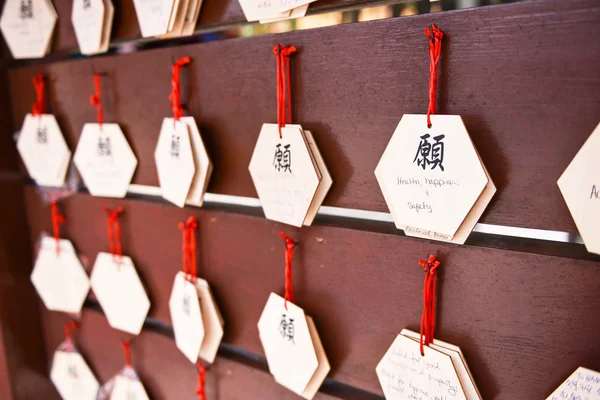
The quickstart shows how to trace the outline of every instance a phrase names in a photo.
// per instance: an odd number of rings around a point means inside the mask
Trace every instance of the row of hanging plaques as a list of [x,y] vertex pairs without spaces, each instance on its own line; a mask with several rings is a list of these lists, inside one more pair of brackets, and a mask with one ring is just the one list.
[[[426,115],[407,114],[402,117],[375,170],[375,175],[396,227],[411,236],[460,244],[464,244],[494,195],[496,188],[459,115],[436,115],[436,85],[443,33],[433,25],[425,29],[429,42],[430,67],[429,106]],[[291,122],[290,58],[298,49],[277,44],[273,50],[277,64],[277,124],[265,123],[260,131],[249,166],[249,171],[265,214],[268,219],[296,226],[311,225],[333,182],[325,161],[317,145],[318,134]],[[163,119],[155,152],[155,159],[162,196],[180,208],[186,204],[201,207],[212,171],[212,164],[194,118],[186,115],[181,103],[180,70],[192,61],[187,56],[176,61],[172,68],[172,91],[169,95],[174,116]],[[74,163],[91,194],[95,196],[125,197],[137,164],[137,160],[118,124],[103,122],[100,74],[94,74],[95,93],[90,100],[97,109],[97,122],[84,125],[74,157]],[[18,148],[29,174],[41,186],[57,187],[65,183],[71,155],[54,116],[45,112],[44,77],[35,77],[34,82],[38,98],[31,113],[26,116],[18,142]],[[589,252],[600,254],[600,236],[595,228],[600,220],[600,184],[594,157],[600,146],[600,124],[557,182]]]
[[[14,58],[18,59],[39,58],[49,54],[54,30],[58,19],[58,15],[51,0],[6,0],[0,19],[0,29]],[[203,0],[133,0],[142,36],[146,38],[152,37],[162,39],[193,35]],[[107,52],[109,48],[115,10],[112,0],[69,0],[73,2],[71,19],[81,53],[85,55],[93,55]],[[240,4],[248,21],[258,21],[266,23],[305,16],[309,3],[317,0],[282,0],[278,1],[240,0]]]
[[[97,256],[89,279],[72,242],[60,237],[60,226],[65,219],[54,202],[52,208],[53,236],[43,236],[40,242],[31,280],[46,308],[52,311],[64,312],[77,319],[81,316],[83,304],[91,287],[111,327],[132,335],[140,335],[151,303],[131,259],[123,254],[119,218],[124,209],[106,210],[110,252],[100,252]],[[403,329],[383,356],[375,370],[386,398],[392,400],[419,399],[451,399],[478,400],[482,398],[464,355],[459,347],[434,338],[437,274],[441,263],[432,255],[418,262],[425,272],[423,312],[420,333]],[[271,292],[257,324],[259,336],[270,371],[275,381],[303,398],[313,399],[331,369],[325,350],[313,319],[295,303],[292,273],[293,253],[296,243],[284,233],[280,233],[285,242],[285,296]],[[196,230],[199,225],[193,216],[178,225],[182,233],[182,251],[183,269],[175,275],[169,302],[169,308],[176,346],[198,370],[198,387],[196,392],[201,400],[206,400],[204,386],[206,367],[214,362],[224,333],[224,322],[208,282],[198,277],[196,267]],[[77,350],[71,338],[71,330],[79,325],[72,320],[65,328],[66,339],[54,353],[50,376],[63,400],[124,400],[149,398],[130,360],[129,342],[124,342],[125,366],[114,378],[101,387],[82,356]],[[550,400],[567,399],[600,400],[600,374],[584,368],[580,368],[549,396]]]

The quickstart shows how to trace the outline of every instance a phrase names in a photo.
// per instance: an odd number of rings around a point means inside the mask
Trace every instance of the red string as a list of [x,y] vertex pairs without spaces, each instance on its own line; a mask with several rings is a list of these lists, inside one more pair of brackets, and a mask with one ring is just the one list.
[[[273,54],[276,56],[277,66],[277,116],[280,139],[282,136],[281,130],[286,124],[286,117],[291,123],[292,119],[292,109],[290,67],[290,55],[298,51],[294,45],[287,47],[277,44],[273,50]],[[287,111],[286,108],[286,91],[287,93]],[[287,91],[286,88],[286,79],[287,81]]]
[[65,337],[66,344],[68,353],[69,352],[71,352],[73,347],[72,342],[72,330],[75,329],[79,329],[79,325],[74,321],[69,321],[64,325]]
[[44,76],[40,73],[35,77],[32,80],[36,95],[37,100],[32,107],[32,116],[38,116],[46,112],[45,89],[45,80]]
[[171,107],[173,111],[174,119],[177,122],[183,115],[184,117],[184,112],[182,107],[181,100],[180,78],[181,68],[185,65],[189,64],[192,60],[188,57],[185,57],[178,59],[172,67],[172,76],[171,78],[172,90],[169,96],[169,100],[171,100]]
[[430,116],[436,113],[437,78],[438,63],[441,55],[443,32],[437,28],[433,23],[430,27],[425,28],[425,35],[429,37],[430,72],[429,91],[429,104],[427,114],[427,122],[429,129],[432,126]]
[[101,97],[101,78],[99,73],[93,73],[94,82],[95,94],[90,96],[90,103],[97,108],[97,120],[101,130],[102,130],[103,118],[103,113]]
[[195,217],[192,216],[188,218],[186,222],[180,222],[178,226],[182,231],[182,238],[183,270],[186,275],[186,278],[190,281],[195,281],[197,273],[196,260],[196,236],[195,232],[198,226],[198,223]]
[[294,297],[293,287],[292,270],[292,262],[293,250],[295,246],[295,242],[284,233],[282,231],[279,235],[285,239],[286,246],[285,261],[286,264],[285,269],[285,306],[287,310],[287,302],[289,301],[293,303],[295,302]]
[[127,366],[131,366],[131,356],[130,341],[128,340],[124,340],[120,342],[124,351],[124,355],[125,365]]
[[52,202],[51,207],[51,216],[53,228],[53,234],[56,244],[56,253],[58,257],[60,253],[60,226],[66,222],[64,215],[60,212],[58,207],[57,202]]
[[111,254],[117,258],[121,258],[122,254],[121,231],[119,222],[118,218],[123,212],[123,207],[119,207],[115,210],[113,210],[106,208],[104,210],[108,217],[107,222],[107,228],[110,250]]
[[196,393],[199,399],[200,400],[204,400],[206,399],[205,394],[205,386],[206,370],[204,366],[201,362],[198,362],[197,365],[198,372],[197,375],[197,384]]
[[432,343],[434,338],[435,318],[436,281],[436,270],[440,264],[434,255],[430,255],[427,261],[421,260],[418,262],[424,269],[425,274],[424,285],[424,295],[423,293],[424,305],[420,330],[420,350],[422,355],[424,355],[424,345],[428,346]]

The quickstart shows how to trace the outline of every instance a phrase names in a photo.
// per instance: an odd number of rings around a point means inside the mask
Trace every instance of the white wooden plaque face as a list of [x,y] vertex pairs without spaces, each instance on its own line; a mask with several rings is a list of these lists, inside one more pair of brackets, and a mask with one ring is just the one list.
[[78,43],[82,54],[93,54],[99,51],[102,43],[105,18],[105,6],[103,0],[73,0],[72,18],[71,19]]
[[375,174],[381,187],[386,187],[383,191],[387,203],[392,205],[396,226],[400,229],[409,229],[434,232],[446,240],[452,239],[489,181],[460,117],[447,115],[432,115],[432,129],[427,128],[426,115],[412,115],[406,114],[402,118],[387,147],[376,169]]
[[98,123],[88,123],[84,125],[74,157],[74,162],[78,169],[86,186],[93,196],[124,198],[126,194],[137,165],[137,160],[118,124],[108,123],[102,124],[102,129]]
[[71,151],[69,150],[55,118],[53,114],[43,114],[39,116],[34,116],[27,113],[17,143],[17,147],[30,176],[35,180],[38,185],[43,186],[59,187],[64,184],[67,171],[71,155]]
[[558,185],[588,251],[600,255],[600,232],[598,228],[600,224],[600,168],[598,168],[598,154],[600,154],[600,124],[599,124],[571,162],[558,181]]
[[192,363],[196,363],[199,357],[200,349],[205,337],[205,332],[200,304],[199,295],[195,284],[186,280],[186,276],[182,271],[176,274],[169,302],[169,308],[175,336],[175,341],[178,348]]
[[174,0],[133,0],[141,31],[143,37],[151,37],[166,34],[169,30],[169,25],[174,6]]
[[467,400],[450,357],[429,347],[424,347],[424,357],[420,352],[419,342],[399,334],[375,369],[385,396],[389,400],[404,400],[413,395],[424,400],[446,399]]
[[301,128],[297,126],[287,126],[282,129],[282,138],[280,138],[277,124],[263,124],[249,166],[249,170],[262,205],[266,218],[272,220],[300,227],[302,226],[318,187],[321,176],[312,160],[309,149]]
[[328,169],[317,145],[311,132],[307,130],[304,130],[305,137],[314,160],[320,173],[322,178],[319,184],[315,195],[303,224],[306,226],[310,226],[314,220],[320,208],[332,185],[333,181]]
[[162,197],[171,202],[179,207],[184,207],[196,171],[190,138],[190,132],[187,124],[181,121],[176,121],[172,118],[164,118],[155,151],[155,160],[161,189]]
[[150,400],[144,388],[142,383],[138,380],[132,379],[123,375],[119,375],[115,377],[114,386],[110,396],[110,400]]
[[150,302],[130,257],[124,256],[118,257],[108,253],[100,252],[97,256],[91,278],[91,286],[102,308],[111,327],[135,335],[139,334],[150,307]]
[[223,328],[224,322],[207,281],[197,278],[196,283],[197,289],[200,297],[201,309],[205,331],[205,336],[200,351],[200,358],[212,365],[216,357],[218,349],[223,337],[224,332]]
[[194,160],[195,172],[187,198],[186,203],[201,206],[203,202],[204,195],[212,172],[212,163],[205,147],[199,130],[194,118],[192,117],[182,117],[180,120],[188,126],[191,146]]
[[77,314],[79,313],[90,289],[90,280],[79,259],[71,242],[65,239],[59,239],[60,251],[57,255],[55,238],[47,237],[42,239],[38,255],[31,276],[32,283],[48,310]]
[[247,21],[254,21],[265,20],[289,17],[290,11],[279,12],[279,5],[277,0],[239,0],[240,5],[246,17]]
[[592,370],[580,367],[545,400],[600,400],[600,373]]
[[57,15],[50,0],[6,0],[0,19],[0,28],[11,52],[14,58],[18,59],[33,58],[42,58],[49,50],[52,36],[57,19]]
[[81,355],[77,352],[55,351],[50,373],[51,380],[57,389],[60,395],[63,400],[96,400],[99,388],[99,384],[89,367]]
[[292,303],[287,301],[287,310],[284,304],[286,300],[274,293],[271,293],[258,323],[259,334],[271,373],[281,385],[300,395],[304,392],[316,371],[319,363],[311,337],[304,311]]

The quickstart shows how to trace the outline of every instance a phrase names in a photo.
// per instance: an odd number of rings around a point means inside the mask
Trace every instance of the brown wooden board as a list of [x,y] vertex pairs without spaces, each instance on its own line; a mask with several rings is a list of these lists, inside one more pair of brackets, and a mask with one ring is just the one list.
[[[139,336],[131,341],[132,366],[133,365],[152,400],[195,399],[197,379],[195,365],[190,363],[177,349],[172,339],[156,333],[144,331]],[[215,363],[207,369],[205,390],[207,399],[236,400],[249,398],[269,400],[294,399],[298,397],[275,383],[272,377],[266,372],[226,359],[218,357]],[[126,338],[110,328],[102,314],[92,311],[84,310],[81,322],[81,330],[73,334],[75,344],[102,383],[112,378],[123,367],[124,359],[120,341]],[[47,357],[51,360],[53,352],[64,339],[64,325],[68,320],[66,316],[60,314],[45,312],[44,317],[45,328],[44,333],[48,344]],[[58,394],[50,390],[44,400],[60,399]],[[320,393],[315,399],[328,400],[334,398]]]
[[[416,262],[433,252],[443,262],[439,275],[437,337],[462,347],[484,398],[511,399],[532,399],[547,396],[579,365],[600,370],[600,347],[597,343],[600,321],[594,317],[600,310],[600,284],[597,278],[599,263],[500,250],[432,243],[410,238],[328,227],[293,229],[260,218],[198,209],[185,209],[137,200],[107,200],[79,194],[62,202],[67,220],[63,233],[92,264],[97,252],[108,250],[104,207],[125,206],[125,212],[121,220],[124,253],[132,257],[147,288],[152,304],[149,316],[165,323],[170,323],[168,301],[174,276],[181,267],[181,233],[176,224],[192,214],[199,218],[198,247],[199,275],[210,282],[226,323],[225,342],[255,354],[263,354],[256,325],[270,291],[284,293],[284,244],[278,233],[283,230],[300,243],[294,254],[294,278],[296,301],[315,321],[332,366],[331,379],[371,392],[382,393],[375,374],[375,366],[402,328],[418,329],[422,307],[423,270]],[[50,230],[49,209],[41,205],[34,189],[27,189],[26,200],[32,240],[37,238],[41,230]]]
[[577,232],[555,182],[596,125],[600,114],[600,47],[587,45],[598,32],[600,11],[595,0],[560,1],[550,0],[529,2],[339,26],[277,35],[237,39],[148,51],[127,55],[57,63],[11,70],[10,89],[14,124],[19,127],[35,96],[29,79],[39,71],[49,75],[51,104],[60,121],[70,146],[74,148],[84,123],[95,121],[96,110],[87,103],[92,90],[92,68],[109,74],[104,83],[108,91],[104,97],[106,120],[119,122],[139,159],[134,184],[158,185],[153,154],[162,118],[169,116],[170,68],[173,57],[191,55],[189,114],[196,117],[215,167],[209,192],[256,197],[247,167],[262,122],[275,122],[275,61],[271,51],[274,43],[294,44],[301,50],[292,60],[294,120],[313,132],[335,181],[325,205],[381,211],[388,211],[373,172],[402,114],[426,112],[429,57],[423,27],[435,22],[446,34],[440,73],[439,113],[461,114],[478,149],[499,190],[481,221],[486,223]]
[[29,242],[24,206],[23,186],[20,182],[0,181],[0,272],[0,400],[42,399],[51,386],[45,374],[44,342],[40,334],[42,327],[39,314],[41,307],[29,278],[32,268],[32,248]]

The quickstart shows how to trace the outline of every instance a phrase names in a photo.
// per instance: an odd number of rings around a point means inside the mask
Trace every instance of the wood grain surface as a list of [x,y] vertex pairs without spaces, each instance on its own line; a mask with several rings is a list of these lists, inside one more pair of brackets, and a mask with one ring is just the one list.
[[[67,219],[63,233],[92,265],[97,253],[108,249],[103,207],[125,206],[125,212],[121,221],[124,253],[132,257],[152,301],[149,317],[170,324],[168,301],[174,276],[181,267],[181,234],[176,224],[192,214],[199,218],[198,249],[199,275],[210,282],[226,322],[225,342],[255,354],[263,354],[256,325],[269,293],[283,293],[284,244],[278,233],[282,229],[301,244],[294,255],[294,283],[297,302],[315,321],[332,366],[330,378],[373,393],[381,393],[374,367],[402,328],[418,329],[422,307],[423,272],[416,262],[432,253],[442,260],[439,284],[438,323],[436,337],[461,346],[485,399],[532,399],[546,396],[579,365],[600,369],[600,347],[595,339],[600,329],[600,320],[594,317],[600,310],[599,282],[597,278],[599,263],[508,251],[429,243],[416,239],[327,227],[293,229],[259,218],[213,211],[191,210],[134,200],[116,201],[77,195],[62,202]],[[41,205],[34,190],[28,188],[26,201],[32,240],[43,230],[50,230],[49,209]]]
[[294,44],[301,50],[293,59],[294,120],[312,131],[335,180],[325,205],[380,211],[388,211],[373,172],[401,116],[405,113],[424,113],[427,106],[428,64],[427,41],[422,28],[434,22],[446,33],[440,79],[439,113],[460,114],[499,190],[481,222],[504,225],[577,232],[555,182],[599,121],[600,109],[600,46],[586,46],[587,40],[598,32],[600,8],[595,0],[559,1],[537,1],[339,26],[268,36],[237,39],[140,52],[135,54],[55,63],[41,66],[14,69],[10,71],[13,123],[19,127],[35,96],[29,80],[39,71],[49,75],[51,105],[60,122],[71,148],[75,148],[83,123],[95,120],[95,109],[87,103],[92,89],[91,68],[108,73],[104,99],[106,120],[120,123],[139,160],[134,184],[158,185],[153,155],[162,118],[169,116],[170,68],[172,57],[188,55],[194,60],[189,69],[189,114],[196,118],[216,169],[208,190],[215,193],[257,197],[247,168],[261,124],[275,121],[275,62],[271,51],[274,43]]

